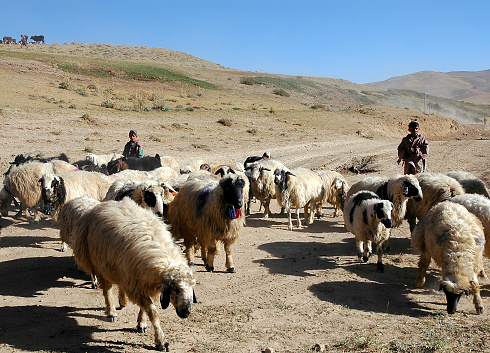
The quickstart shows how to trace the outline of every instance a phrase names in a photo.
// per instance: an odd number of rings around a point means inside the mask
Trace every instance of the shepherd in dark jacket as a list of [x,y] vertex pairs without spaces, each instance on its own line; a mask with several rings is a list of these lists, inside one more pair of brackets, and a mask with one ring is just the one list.
[[404,137],[398,147],[398,165],[403,159],[404,165],[404,174],[415,174],[427,171],[427,166],[428,146],[428,142],[424,135],[419,134],[419,123],[416,121],[411,121],[408,126],[411,133]]
[[135,130],[130,130],[129,135],[129,139],[131,140],[127,142],[122,153],[124,157],[131,157],[142,158],[145,156],[144,151],[142,146],[137,140],[137,131]]

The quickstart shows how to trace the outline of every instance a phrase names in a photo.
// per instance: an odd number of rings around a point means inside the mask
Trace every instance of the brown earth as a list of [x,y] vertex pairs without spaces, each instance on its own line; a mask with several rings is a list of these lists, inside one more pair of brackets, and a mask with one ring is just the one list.
[[[138,83],[114,79],[106,80],[66,75],[51,66],[38,62],[0,57],[0,119],[4,136],[0,153],[0,170],[5,171],[15,155],[28,152],[50,157],[64,152],[74,161],[84,158],[88,150],[98,153],[121,152],[130,128],[136,128],[146,153],[174,156],[183,164],[194,159],[243,161],[247,156],[261,154],[266,150],[291,168],[299,166],[342,170],[351,185],[365,175],[348,173],[348,167],[359,167],[363,158],[370,160],[371,175],[394,175],[402,170],[396,163],[396,148],[410,120],[417,118],[430,142],[429,170],[436,172],[459,169],[470,171],[489,184],[488,153],[490,149],[490,129],[479,125],[469,125],[412,110],[386,107],[354,107],[337,111],[312,111],[295,100],[268,95],[259,88],[244,93],[240,87],[198,93],[176,84]],[[273,217],[263,219],[255,203],[240,238],[233,248],[237,273],[225,273],[223,252],[217,256],[214,274],[206,272],[201,262],[196,265],[198,283],[195,289],[198,299],[189,318],[183,321],[171,310],[161,311],[162,328],[174,352],[260,352],[270,347],[278,352],[307,352],[318,342],[333,352],[485,352],[490,346],[489,307],[490,283],[482,281],[482,298],[487,310],[477,316],[470,296],[462,298],[456,314],[449,317],[445,311],[445,297],[438,289],[439,269],[432,265],[424,288],[414,288],[417,255],[411,248],[408,224],[394,230],[390,251],[385,258],[385,273],[376,272],[375,257],[367,264],[357,262],[354,238],[344,227],[342,218],[333,218],[331,206],[325,205],[326,216],[309,227],[287,231],[287,217],[278,214],[279,207],[273,202]],[[70,251],[62,254],[57,227],[46,217],[37,223],[29,223],[24,216],[16,218],[14,209],[1,220],[0,260],[0,352],[139,352],[154,349],[152,328],[146,335],[135,332],[138,307],[132,304],[120,311],[118,321],[112,324],[105,319],[102,292],[90,288],[90,277],[78,271]],[[139,112],[101,108],[107,86],[126,94],[156,91],[174,104],[202,107],[193,111]],[[58,87],[66,80],[84,87],[91,83],[98,89],[85,95]],[[238,77],[242,73],[222,68],[213,76],[225,83],[232,74]],[[202,67],[202,75],[209,75],[213,67]],[[219,123],[227,118],[230,126]]]

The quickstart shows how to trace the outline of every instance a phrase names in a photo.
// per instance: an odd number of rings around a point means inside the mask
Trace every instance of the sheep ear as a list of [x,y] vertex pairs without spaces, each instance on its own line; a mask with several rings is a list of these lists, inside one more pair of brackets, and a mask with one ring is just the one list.
[[198,303],[197,298],[195,294],[194,288],[193,290],[193,303]]
[[162,284],[162,289],[160,298],[160,302],[162,307],[162,309],[167,309],[170,303],[171,291],[171,287],[169,282],[163,281]]
[[263,167],[260,169],[267,171],[271,171],[271,169],[269,168]]
[[288,171],[287,170],[286,175],[295,176],[297,176],[290,171]]

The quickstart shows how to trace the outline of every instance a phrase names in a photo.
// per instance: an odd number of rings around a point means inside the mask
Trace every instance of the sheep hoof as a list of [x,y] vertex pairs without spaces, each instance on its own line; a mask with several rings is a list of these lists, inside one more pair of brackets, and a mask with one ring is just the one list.
[[369,258],[370,258],[370,254],[366,255],[363,255],[362,258],[363,262],[368,262]]
[[166,342],[162,345],[163,344],[158,344],[156,345],[156,349],[160,351],[164,351],[169,352],[169,344],[170,343]]
[[112,322],[116,322],[117,320],[117,315],[108,315],[108,317],[111,323]]
[[377,271],[381,273],[384,273],[384,267],[383,263],[378,262],[377,265]]
[[91,286],[92,289],[98,289],[98,283],[92,283]]
[[137,332],[140,333],[144,333],[146,334],[148,329],[147,326],[143,326],[145,327],[137,327]]
[[214,271],[214,267],[213,266],[209,266],[207,265],[205,266],[207,271],[209,272],[213,272]]
[[477,310],[476,308],[477,314],[479,314],[483,313],[483,309],[485,309],[481,306],[482,307],[478,307]]
[[191,261],[189,264],[189,267],[193,267],[194,265],[193,261],[192,263]]
[[229,269],[228,267],[226,271],[229,273],[236,273],[236,271],[234,267],[230,267]]

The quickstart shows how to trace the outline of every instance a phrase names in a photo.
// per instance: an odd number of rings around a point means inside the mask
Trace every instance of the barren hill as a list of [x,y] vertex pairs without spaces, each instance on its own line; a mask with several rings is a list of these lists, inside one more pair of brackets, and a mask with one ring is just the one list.
[[490,70],[482,71],[457,71],[444,73],[440,72],[427,71],[419,72],[401,76],[393,77],[384,81],[367,84],[369,86],[387,89],[407,89],[423,93],[429,93],[432,95],[460,101],[464,101],[479,104],[490,104]]

